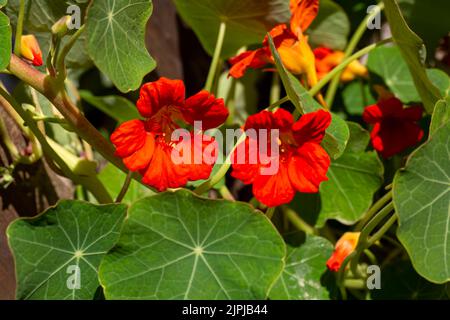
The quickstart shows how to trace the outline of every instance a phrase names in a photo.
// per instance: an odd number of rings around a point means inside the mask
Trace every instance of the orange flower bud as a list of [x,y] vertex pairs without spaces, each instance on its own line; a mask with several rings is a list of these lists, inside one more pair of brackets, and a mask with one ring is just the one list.
[[360,234],[360,232],[346,232],[337,242],[332,256],[328,259],[327,264],[328,269],[335,272],[339,271],[340,268],[343,262],[346,258],[349,255],[353,252],[357,245]]
[[21,39],[21,55],[26,59],[32,62],[32,64],[36,66],[40,66],[43,64],[42,53],[37,40],[35,36],[33,35],[24,35]]

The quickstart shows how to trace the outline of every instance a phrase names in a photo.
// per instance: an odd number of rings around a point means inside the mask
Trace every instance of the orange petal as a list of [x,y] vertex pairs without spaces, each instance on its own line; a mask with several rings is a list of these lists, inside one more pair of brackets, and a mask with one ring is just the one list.
[[292,14],[290,24],[291,30],[294,34],[298,34],[306,31],[306,30],[317,16],[319,9],[319,0],[290,0],[290,9]]
[[43,64],[42,53],[37,40],[35,36],[33,35],[25,35],[21,37],[21,56],[30,61],[36,66],[40,66]]
[[352,253],[356,247],[360,236],[360,232],[346,232],[336,243],[334,251],[332,255],[327,262],[328,269],[335,272],[339,271],[342,264],[346,257]]

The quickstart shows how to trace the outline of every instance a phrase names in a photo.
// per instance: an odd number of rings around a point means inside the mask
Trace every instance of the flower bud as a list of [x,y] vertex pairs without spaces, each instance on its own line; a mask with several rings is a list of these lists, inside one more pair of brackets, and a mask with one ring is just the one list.
[[68,26],[71,20],[71,16],[67,15],[65,16],[64,16],[60,19],[52,26],[51,30],[52,34],[53,34],[61,38],[67,34],[69,30]]
[[35,36],[33,35],[25,35],[21,37],[21,53],[22,57],[32,62],[32,64],[36,66],[40,66],[43,64],[42,53],[37,40]]
[[346,232],[337,242],[332,256],[328,259],[327,264],[328,269],[335,272],[339,271],[340,268],[343,262],[347,257],[349,255],[353,252],[357,245],[360,234],[360,232]]

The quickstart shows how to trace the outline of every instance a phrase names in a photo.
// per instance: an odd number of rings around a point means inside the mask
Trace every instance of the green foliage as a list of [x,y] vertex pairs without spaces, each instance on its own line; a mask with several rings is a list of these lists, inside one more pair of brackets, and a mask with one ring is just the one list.
[[282,274],[270,291],[269,297],[273,300],[324,300],[329,299],[329,293],[322,283],[324,274],[326,270],[326,262],[333,250],[331,243],[322,238],[314,236],[307,236],[305,242],[299,247],[288,247],[286,259],[286,264]]
[[347,112],[352,115],[362,115],[365,107],[376,103],[376,100],[373,96],[370,90],[370,86],[368,84],[361,81],[353,81],[344,88],[342,92],[342,96],[344,105]]
[[238,49],[244,46],[262,43],[265,34],[273,27],[278,24],[288,22],[290,17],[288,2],[285,0],[268,0],[264,1],[256,0],[174,0],[178,12],[186,23],[193,29],[207,52],[212,56],[215,48],[220,22],[226,23],[226,32],[221,57],[226,58],[235,55]]
[[423,64],[424,47],[423,42],[409,27],[406,23],[395,0],[384,0],[385,11],[393,37],[400,49],[402,55],[406,62],[411,73],[415,85],[426,111],[431,114],[435,104],[441,97],[439,91],[430,81],[425,71]]
[[[0,71],[4,69],[8,66],[12,49],[11,42],[11,35],[12,37],[11,30],[10,21],[8,17],[2,12],[0,12]],[[0,3],[0,9],[6,4],[6,0]]]
[[281,238],[268,219],[244,203],[210,200],[196,197],[189,191],[181,190],[174,193],[170,192],[160,194],[137,201],[131,207],[120,238],[116,247],[106,256],[100,268],[100,279],[107,299],[263,299],[267,297],[269,289],[281,272],[284,264],[285,246]]
[[[269,39],[270,46],[275,62],[276,66],[285,89],[290,101],[293,103],[297,111],[301,114],[303,114],[319,110],[323,107],[316,101],[314,99],[295,77],[286,70],[274,45],[272,38],[270,36]],[[349,130],[344,120],[336,115],[332,114],[332,121],[326,132],[325,137],[322,144],[325,149],[332,158],[337,159],[343,152],[349,137]]]
[[333,1],[329,0],[321,0],[319,3],[319,11],[318,15],[311,25],[308,30],[309,40],[313,47],[323,46],[337,50],[344,50],[347,44],[347,40],[350,32],[350,22],[344,10],[337,4]]
[[[10,246],[15,258],[18,285],[17,292],[17,299],[92,299],[99,285],[97,274],[97,270],[101,260],[117,241],[126,210],[126,205],[116,204],[98,206],[78,201],[62,201],[57,205],[49,209],[36,218],[17,220],[9,226],[7,233]],[[79,268],[79,289],[76,285],[76,268]]]
[[414,266],[418,273],[430,281],[437,283],[443,283],[450,280],[450,236],[450,213],[450,164],[449,160],[450,146],[450,126],[448,122],[434,132],[430,140],[414,152],[410,157],[404,169],[396,173],[393,186],[394,202],[399,219],[398,237],[408,252]]
[[90,6],[87,13],[86,31],[87,35],[87,50],[90,56],[98,68],[108,76],[120,91],[125,92],[138,89],[144,76],[156,67],[156,62],[152,59],[147,50],[145,44],[145,35],[146,25],[152,13],[153,6],[151,0],[94,0]]

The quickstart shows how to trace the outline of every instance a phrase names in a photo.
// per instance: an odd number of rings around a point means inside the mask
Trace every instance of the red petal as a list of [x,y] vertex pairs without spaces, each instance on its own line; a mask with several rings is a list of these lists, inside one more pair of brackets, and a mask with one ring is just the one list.
[[318,192],[321,181],[329,180],[326,175],[330,164],[330,160],[329,156],[323,148],[319,144],[313,143],[306,143],[299,147],[289,160],[288,169],[290,180],[292,184],[299,192],[312,193]]
[[290,23],[292,32],[296,34],[299,32],[304,32],[310,25],[316,17],[318,13],[319,9],[319,0],[290,0],[290,9],[292,14]]
[[[187,168],[188,172],[188,180],[193,181],[203,179],[208,179],[215,163],[217,159],[218,151],[218,144],[213,138],[202,134],[195,134],[191,133],[189,137],[183,137],[175,147],[175,150],[178,150],[180,159]],[[190,151],[187,155],[182,152],[186,150]]]
[[284,204],[289,203],[293,198],[295,194],[295,191],[289,179],[287,167],[280,162],[278,173],[274,175],[260,175],[256,177],[253,183],[253,193],[256,199],[262,203],[270,207],[278,206]]
[[319,110],[314,112],[308,113],[302,116],[292,127],[293,132],[296,142],[300,145],[307,142],[313,142],[319,144],[322,142],[326,130],[329,126],[331,122],[332,118],[330,113],[324,110]]
[[140,120],[132,120],[124,123],[119,126],[112,134],[110,139],[116,148],[116,155],[122,158],[129,156],[138,150],[143,146],[145,142],[145,138],[147,133],[144,126],[144,122]]
[[250,138],[246,138],[246,140],[238,145],[234,151],[231,156],[232,166],[232,171],[231,176],[242,181],[245,184],[249,184],[253,183],[254,179],[260,174],[260,165],[258,161],[258,152],[257,141],[256,144],[254,139],[251,143]]
[[235,78],[240,78],[244,75],[248,68],[256,69],[261,68],[267,64],[270,60],[270,52],[268,52],[266,48],[262,48],[256,50],[244,52],[228,60],[232,67],[230,68],[229,75]]
[[293,123],[293,119],[292,114],[285,110],[280,108],[273,113],[269,111],[264,110],[254,115],[249,116],[246,121],[245,126],[245,130],[252,129],[258,130],[263,129],[271,130],[269,129],[289,130]]
[[378,101],[378,103],[370,106],[366,107],[363,113],[363,119],[366,123],[370,123],[372,124],[382,120],[383,118],[392,117],[397,117],[401,118],[403,113],[403,104],[399,99],[395,98],[389,98],[384,100]]
[[143,176],[142,182],[157,189],[159,192],[164,191],[168,188],[176,188],[185,186],[188,180],[188,170],[186,166],[182,164],[175,164],[172,162],[171,155],[172,148],[167,145],[160,143],[156,143],[153,155],[150,164],[146,170],[141,172]]
[[182,113],[184,118],[189,124],[194,125],[194,121],[202,121],[203,130],[205,130],[217,127],[226,121],[229,113],[226,107],[225,107],[223,99],[217,99],[206,90],[203,90],[186,100],[186,104],[184,108],[182,108]]
[[146,118],[149,118],[158,112],[162,107],[169,106],[178,106],[182,107],[184,105],[185,95],[185,86],[181,80],[171,80],[163,77],[156,81],[144,84],[141,88],[140,93],[140,97],[137,103],[137,107],[141,115]]
[[371,139],[374,149],[378,151],[385,159],[403,151],[409,147],[413,146],[419,142],[423,137],[424,133],[420,126],[412,122],[401,120],[396,121],[391,119],[390,121],[384,121],[375,125],[371,133]]
[[123,159],[124,164],[129,170],[134,171],[145,169],[149,164],[153,154],[155,146],[155,140],[153,134],[147,133],[146,137],[145,137],[143,146],[135,152],[129,156]]
[[415,106],[413,107],[409,107],[405,109],[403,109],[403,112],[402,119],[407,119],[413,121],[419,121],[422,117],[423,111],[421,107],[419,106]]

